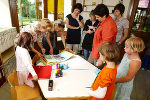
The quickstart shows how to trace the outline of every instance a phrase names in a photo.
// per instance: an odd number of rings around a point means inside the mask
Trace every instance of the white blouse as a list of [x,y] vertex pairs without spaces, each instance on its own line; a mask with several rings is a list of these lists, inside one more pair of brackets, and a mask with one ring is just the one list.
[[37,75],[35,71],[32,66],[32,61],[30,56],[28,50],[19,46],[18,47],[17,45],[15,54],[16,56],[16,62],[17,66],[16,71],[25,71],[32,74],[32,76],[33,76]]

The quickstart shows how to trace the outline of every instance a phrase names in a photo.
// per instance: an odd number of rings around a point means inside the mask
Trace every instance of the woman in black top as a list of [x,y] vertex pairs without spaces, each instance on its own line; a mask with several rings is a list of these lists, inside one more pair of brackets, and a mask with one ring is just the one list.
[[[55,32],[49,31],[50,37],[49,36],[51,44],[53,48],[53,53],[54,55],[59,53],[57,45],[57,33],[54,31]],[[43,47],[46,49],[45,54],[47,55],[51,54],[49,53],[50,49],[46,40],[46,38],[47,37],[43,36],[42,43],[43,43]]]
[[83,8],[82,10],[82,4],[78,3],[74,6],[73,11],[73,13],[66,16],[66,27],[69,29],[67,29],[66,44],[66,48],[73,49],[73,50],[77,55],[78,49],[78,44],[80,44],[81,38],[81,28],[85,27],[84,26],[84,24],[83,17],[80,15],[78,15],[82,12]]
[[[63,31],[65,26],[63,22],[58,23],[56,26],[54,23],[54,31],[50,31],[50,38],[51,44],[53,48],[53,54],[55,55],[59,53],[59,49],[57,41],[57,35],[58,33],[61,34],[61,38],[65,49],[65,41]],[[46,37],[43,37],[42,41],[43,43],[43,47],[47,49],[46,50],[45,54],[47,54],[48,56],[49,52],[48,52],[50,49],[47,42],[46,41]]]
[[[96,29],[99,22],[100,21],[96,20],[96,18],[92,11],[91,12],[89,16],[90,16],[90,20],[89,18],[85,23],[83,31],[86,35],[85,35],[82,45],[83,50],[84,48],[84,57],[87,61],[92,50],[93,39],[94,37],[94,33]],[[91,27],[95,27],[95,29],[92,28],[91,30]]]

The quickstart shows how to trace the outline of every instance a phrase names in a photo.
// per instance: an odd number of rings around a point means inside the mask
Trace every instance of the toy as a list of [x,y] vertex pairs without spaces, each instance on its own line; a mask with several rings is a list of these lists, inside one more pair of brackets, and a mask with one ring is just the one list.
[[62,70],[65,69],[65,70],[69,68],[68,65],[69,64],[58,64],[57,62],[56,67],[56,74],[55,72],[56,78],[64,76],[63,75],[63,74]]
[[68,65],[69,64],[61,64],[62,68],[66,70],[67,69],[69,68]]
[[56,74],[55,72],[56,78],[64,76],[63,75],[62,68],[60,64],[57,63],[56,66],[57,70],[56,68]]

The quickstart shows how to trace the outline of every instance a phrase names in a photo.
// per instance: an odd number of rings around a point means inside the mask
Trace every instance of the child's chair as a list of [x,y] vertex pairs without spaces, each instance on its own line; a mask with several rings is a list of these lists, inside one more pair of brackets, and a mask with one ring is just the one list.
[[111,100],[115,100],[116,89],[117,87],[118,86],[114,85],[111,97]]
[[40,95],[40,91],[38,85],[36,84],[37,85],[33,88],[26,85],[24,85],[18,86],[17,74],[16,71],[13,71],[8,77],[8,81],[10,85],[11,92],[12,100],[42,100],[41,96]]

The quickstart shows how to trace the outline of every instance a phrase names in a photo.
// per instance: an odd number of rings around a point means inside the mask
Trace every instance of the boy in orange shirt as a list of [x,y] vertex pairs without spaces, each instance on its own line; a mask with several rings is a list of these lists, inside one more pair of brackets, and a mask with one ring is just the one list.
[[119,57],[119,50],[117,46],[116,45],[116,44],[109,42],[106,42],[102,43],[100,47],[98,49],[100,56],[100,58],[101,60],[106,62],[107,64],[105,66],[98,75],[91,87],[92,88],[88,91],[89,95],[93,96],[92,97],[92,100],[110,100],[111,98],[112,91],[115,83],[115,80],[117,72],[117,68],[115,62]]

